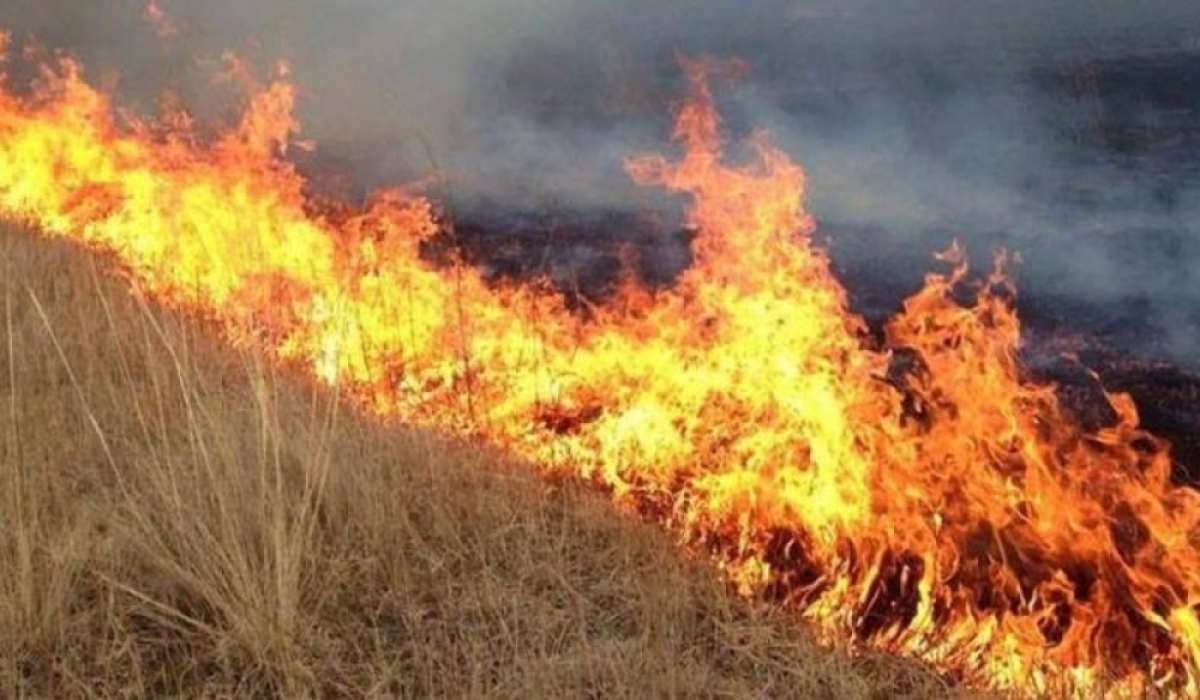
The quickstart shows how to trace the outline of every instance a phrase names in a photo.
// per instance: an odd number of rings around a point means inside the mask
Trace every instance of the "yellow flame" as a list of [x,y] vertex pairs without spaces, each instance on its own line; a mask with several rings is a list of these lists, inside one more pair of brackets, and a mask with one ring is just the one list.
[[627,166],[635,180],[690,195],[695,264],[669,289],[652,293],[629,281],[619,304],[597,307],[588,318],[568,312],[560,298],[526,287],[492,287],[468,268],[437,269],[419,251],[440,228],[433,203],[399,190],[381,194],[359,214],[311,214],[302,179],[280,156],[295,131],[292,88],[283,75],[255,96],[240,124],[206,146],[179,119],[169,131],[114,127],[108,97],[85,84],[69,60],[46,74],[47,89],[27,99],[0,90],[0,213],[114,253],[144,294],[211,317],[234,342],[252,342],[350,392],[369,411],[489,439],[551,471],[583,475],[611,491],[617,501],[672,527],[686,545],[714,557],[744,594],[774,596],[799,610],[828,639],[858,641],[923,658],[987,686],[1030,689],[1064,681],[1083,693],[1104,685],[1195,690],[1200,496],[1170,483],[1168,445],[1138,429],[1137,410],[1127,395],[1109,396],[1119,422],[1088,432],[1061,409],[1052,387],[1024,379],[1017,358],[1020,330],[1000,263],[967,305],[959,302],[968,274],[960,250],[947,251],[950,273],[933,274],[887,326],[885,348],[873,347],[822,252],[809,244],[814,223],[803,207],[804,173],[761,132],[750,137],[755,158],[739,166],[723,161],[723,133],[708,84],[712,61],[685,62],[693,97],[678,113],[675,134],[684,156],[636,155]]

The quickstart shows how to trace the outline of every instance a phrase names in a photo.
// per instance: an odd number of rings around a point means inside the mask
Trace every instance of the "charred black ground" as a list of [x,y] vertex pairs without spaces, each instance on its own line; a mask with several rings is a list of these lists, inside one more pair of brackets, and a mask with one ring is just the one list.
[[[1041,128],[1054,135],[1044,159],[1048,172],[1019,183],[1031,202],[1054,202],[1052,218],[1040,211],[1029,226],[1051,226],[1048,231],[972,230],[936,224],[914,231],[911,223],[867,216],[854,219],[823,218],[817,197],[818,243],[828,248],[838,276],[850,292],[852,307],[877,329],[921,283],[935,253],[956,239],[965,243],[976,270],[986,269],[996,248],[1015,250],[1026,260],[1015,268],[1019,291],[1015,301],[1024,327],[1024,363],[1033,377],[1054,382],[1067,405],[1087,424],[1096,427],[1114,419],[1100,389],[1129,392],[1137,402],[1145,428],[1172,441],[1177,481],[1200,485],[1200,269],[1196,265],[1195,192],[1200,182],[1200,51],[1173,51],[1106,58],[1082,57],[1057,60],[1024,74],[1023,80],[1040,106]],[[605,297],[622,276],[634,274],[651,288],[666,286],[690,263],[689,243],[694,233],[679,228],[679,219],[668,209],[645,210],[573,207],[569,200],[533,211],[496,201],[473,201],[450,213],[455,229],[429,248],[431,257],[444,257],[450,250],[497,283],[538,281],[562,293],[579,309]],[[922,103],[932,105],[924,140],[937,142],[935,108],[960,87],[951,67],[941,66],[915,74],[908,65],[903,75],[915,123]],[[302,164],[320,185],[336,190],[338,196],[363,196],[367,187],[350,175],[363,159],[351,153],[341,162],[325,154]],[[1096,269],[1096,279],[1061,283],[1064,261],[1094,249],[1117,265]],[[828,115],[852,96],[836,90],[797,96],[796,111]],[[1125,217],[1122,196],[1136,212]]]
[[[1100,303],[1023,289],[1015,299],[1024,332],[1023,362],[1033,378],[1055,383],[1066,406],[1091,428],[1109,424],[1116,417],[1104,400],[1102,390],[1129,392],[1136,400],[1144,427],[1172,442],[1176,481],[1200,486],[1200,373],[1155,352],[1145,301],[1136,299]],[[492,221],[470,220],[459,223],[454,239],[447,237],[438,248],[455,244],[462,257],[497,283],[537,281],[547,284],[577,306],[603,301],[623,274],[637,274],[649,287],[666,287],[691,259],[686,250],[694,232],[666,227],[654,217],[615,213],[570,219],[564,216],[498,218]],[[929,254],[910,254],[881,268],[843,259],[835,245],[831,250],[840,279],[850,292],[853,310],[863,315],[877,334],[885,320],[897,311],[902,300],[918,288],[923,274],[936,265]],[[832,238],[864,235],[860,232],[822,230]]]
[[[820,192],[823,162],[810,169],[811,204],[818,221],[816,243],[826,247],[853,306],[877,330],[936,265],[932,256],[956,240],[965,245],[975,270],[986,270],[996,249],[1019,252],[1017,305],[1024,329],[1024,364],[1033,377],[1056,383],[1065,402],[1088,425],[1099,426],[1115,418],[1103,399],[1102,388],[1132,393],[1146,429],[1171,440],[1178,482],[1200,485],[1200,286],[1200,230],[1200,62],[1200,48],[1112,56],[1074,55],[1043,61],[1019,73],[959,71],[951,59],[931,65],[872,66],[869,81],[820,89],[803,83],[790,90],[777,84],[765,88],[792,119],[811,124],[859,117],[865,94],[886,85],[888,94],[906,96],[891,118],[906,122],[914,151],[912,179],[929,177],[930,154],[962,167],[949,172],[970,180],[999,151],[945,151],[942,136],[970,140],[972,134],[938,134],[962,125],[960,119],[942,117],[943,110],[1015,89],[1030,102],[1032,137],[1042,149],[1032,164],[995,163],[1011,170],[979,192],[1007,189],[1016,210],[1003,216],[1008,228],[985,218],[979,229],[954,218],[974,210],[972,201],[938,212],[936,205],[922,203],[925,225],[891,217],[894,207],[870,208],[871,198],[890,195],[862,182],[865,215]],[[456,202],[452,180],[433,197],[450,204],[446,213],[454,230],[427,247],[431,258],[459,257],[496,283],[536,281],[561,293],[579,310],[607,296],[622,276],[633,274],[650,288],[667,287],[691,262],[689,244],[694,232],[684,231],[670,202],[655,209],[589,207],[559,200],[536,208],[484,198]],[[299,156],[317,187],[343,200],[368,195],[372,157],[360,145]],[[733,108],[731,130],[736,131],[759,113]],[[794,136],[783,144],[805,165],[806,142]]]

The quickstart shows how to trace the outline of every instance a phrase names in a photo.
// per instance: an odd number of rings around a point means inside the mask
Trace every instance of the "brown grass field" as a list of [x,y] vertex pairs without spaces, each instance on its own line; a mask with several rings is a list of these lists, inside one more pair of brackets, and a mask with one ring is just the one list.
[[789,613],[731,596],[711,568],[680,551],[659,528],[627,518],[583,485],[543,481],[533,469],[477,446],[359,416],[335,397],[218,342],[202,323],[157,309],[131,295],[101,257],[1,225],[4,333],[0,435],[0,698],[282,697],[287,698],[963,698],[972,696],[914,663],[879,654],[854,656],[818,648]]

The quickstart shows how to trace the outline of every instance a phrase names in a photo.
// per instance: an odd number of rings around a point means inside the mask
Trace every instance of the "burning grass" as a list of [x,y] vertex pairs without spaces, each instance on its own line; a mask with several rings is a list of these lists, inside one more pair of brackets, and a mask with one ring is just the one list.
[[340,408],[337,398],[277,374],[257,358],[219,345],[202,325],[149,307],[129,294],[92,255],[9,228],[0,229],[5,320],[2,460],[0,464],[0,695],[13,698],[190,697],[806,697],[817,698],[970,697],[913,663],[875,654],[855,659],[817,648],[791,616],[731,598],[712,570],[678,553],[661,531],[620,517],[605,499],[569,481],[549,483],[494,452],[407,428],[387,426]]
[[[693,264],[666,290],[627,279],[611,300],[575,314],[560,297],[534,287],[492,284],[464,265],[434,265],[422,252],[444,228],[436,203],[409,192],[382,193],[359,211],[313,206],[302,175],[281,154],[293,140],[292,87],[285,70],[252,95],[240,123],[203,140],[180,117],[154,126],[114,123],[111,97],[83,82],[78,65],[63,59],[30,97],[0,90],[0,213],[114,254],[131,282],[149,298],[206,317],[231,342],[342,390],[365,412],[480,439],[537,465],[547,476],[585,478],[628,508],[660,520],[685,548],[710,555],[744,597],[769,596],[799,613],[828,639],[910,654],[986,687],[1048,692],[1061,686],[1089,695],[1116,681],[1122,690],[1194,693],[1200,641],[1200,493],[1170,482],[1170,445],[1142,429],[1131,397],[1100,392],[1114,418],[1108,425],[1084,426],[1062,407],[1054,386],[1030,377],[1020,362],[1021,331],[1002,266],[973,285],[957,249],[872,341],[821,249],[810,243],[815,224],[803,205],[804,171],[763,133],[751,134],[742,159],[730,159],[709,78],[732,67],[709,59],[684,62],[691,97],[677,109],[673,156],[635,154],[626,165],[634,180],[688,196]],[[248,406],[219,441],[207,392],[192,389],[190,354],[168,353],[161,365],[178,369],[153,383],[153,400],[127,402],[147,436],[172,436],[162,415],[184,415],[182,446],[147,458],[163,507],[129,506],[129,519],[145,534],[160,526],[185,530],[169,542],[147,534],[159,559],[200,562],[197,553],[233,547],[236,557],[212,556],[213,569],[176,572],[189,594],[221,604],[158,606],[160,596],[132,586],[126,593],[174,624],[209,629],[206,614],[230,621],[233,640],[276,635],[251,655],[256,668],[291,668],[307,613],[322,606],[332,586],[316,585],[307,597],[296,590],[337,567],[303,564],[335,508],[322,505],[333,478],[332,411],[306,400],[311,435],[289,451],[268,370],[251,371]],[[192,455],[199,468],[193,476],[177,476],[177,455]],[[521,641],[532,635],[514,620],[500,626]],[[235,458],[242,443],[260,455],[248,465]],[[172,409],[162,396],[175,383],[183,393]],[[229,527],[245,516],[269,528]],[[154,323],[131,336],[160,336]],[[124,494],[135,482],[113,477]],[[196,510],[222,514],[210,524]]]

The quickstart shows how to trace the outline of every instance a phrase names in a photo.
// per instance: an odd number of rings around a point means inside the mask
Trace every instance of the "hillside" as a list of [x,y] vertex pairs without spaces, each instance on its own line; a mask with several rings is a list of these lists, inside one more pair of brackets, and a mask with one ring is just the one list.
[[639,698],[673,697],[921,698],[966,696],[912,663],[878,655],[853,659],[817,648],[788,614],[734,599],[710,569],[682,554],[662,532],[617,513],[602,496],[572,483],[552,483],[484,448],[360,417],[329,395],[215,341],[202,324],[157,310],[133,297],[105,260],[7,226],[1,229],[5,326],[0,479],[0,695],[11,698],[199,697],[550,697]]

